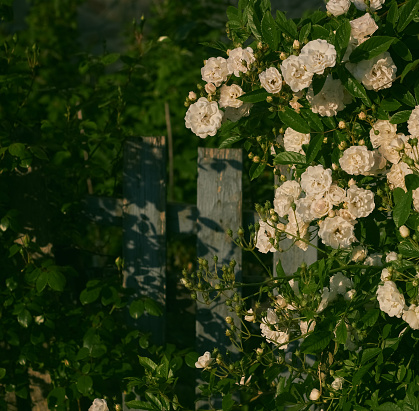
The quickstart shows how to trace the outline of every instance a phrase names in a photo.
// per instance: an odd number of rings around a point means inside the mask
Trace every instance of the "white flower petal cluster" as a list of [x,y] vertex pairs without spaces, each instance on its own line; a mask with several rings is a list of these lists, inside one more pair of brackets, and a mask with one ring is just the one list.
[[408,137],[401,133],[395,135],[393,139],[389,141],[384,141],[380,146],[378,150],[383,157],[391,163],[396,164],[401,160],[401,156],[400,152],[405,148],[405,153],[409,156],[413,156],[413,151],[411,146],[407,143]]
[[255,313],[254,313],[252,308],[247,311],[247,316],[246,314],[244,318],[245,320],[246,321],[251,322],[255,322],[256,318]]
[[310,86],[312,81],[313,73],[308,71],[305,66],[303,60],[299,56],[291,55],[281,63],[281,71],[285,81],[289,86],[294,93],[296,93]]
[[386,268],[384,268],[381,273],[381,275],[380,277],[382,282],[388,281],[391,280],[391,275],[388,269]]
[[285,131],[283,141],[285,150],[288,151],[298,152],[299,153],[304,154],[304,151],[302,147],[303,144],[309,144],[310,140],[310,134],[306,134],[302,133],[296,131],[289,126]]
[[341,248],[346,248],[350,246],[356,239],[354,235],[354,225],[340,216],[336,216],[334,217],[327,217],[322,221],[320,223],[320,228],[318,234],[324,244],[336,249]]
[[214,136],[220,127],[223,117],[223,113],[218,107],[217,102],[210,102],[204,97],[197,99],[199,100],[190,106],[185,116],[185,124],[187,128],[191,129],[192,132],[201,138],[205,138],[208,136]]
[[293,180],[286,180],[275,192],[279,195],[287,195],[292,197],[294,201],[298,199],[300,197],[302,190],[300,185],[297,181]]
[[412,304],[409,308],[408,310],[404,310],[402,317],[404,321],[406,321],[412,329],[417,330],[419,329],[419,306]]
[[345,295],[348,289],[352,288],[353,286],[352,280],[348,278],[344,275],[342,273],[338,273],[336,274],[330,278],[330,292],[333,293],[340,295]]
[[385,258],[386,263],[393,261],[397,261],[398,256],[396,252],[392,251],[393,252],[389,252],[386,256],[386,260]]
[[326,5],[326,10],[334,16],[337,16],[345,14],[349,9],[351,4],[351,0],[329,0]]
[[340,204],[345,201],[346,195],[346,191],[342,188],[340,187],[336,184],[332,184],[329,188],[326,194],[327,199],[334,205],[336,206]]
[[275,192],[274,205],[274,210],[280,217],[284,217],[289,214],[291,210],[291,206],[299,197],[301,193],[301,188],[300,184],[296,181],[289,180],[284,182],[281,186],[277,188]]
[[226,107],[238,108],[242,106],[243,102],[237,98],[244,94],[244,93],[240,86],[234,84],[230,86],[224,85],[220,88],[220,93],[219,106],[223,108]]
[[226,107],[224,114],[223,120],[229,120],[233,122],[235,122],[239,120],[243,117],[248,117],[250,113],[250,110],[253,105],[252,103],[243,102],[243,103],[240,107],[236,108],[232,107]]
[[88,411],[109,411],[106,400],[96,398],[93,402]]
[[310,322],[301,320],[299,324],[301,334],[303,335],[308,333],[309,332],[314,331],[316,325],[316,321],[312,320]]
[[351,37],[357,41],[358,45],[364,41],[374,33],[378,29],[378,25],[376,24],[374,20],[368,12],[362,16],[354,20],[350,21],[351,29]]
[[364,262],[364,265],[372,266],[376,266],[378,267],[383,265],[382,260],[383,255],[378,253],[374,253],[367,257]]
[[205,355],[200,356],[195,364],[195,367],[204,369],[210,366],[214,360],[214,358],[211,358],[211,353],[208,351],[207,351],[203,354]]
[[261,335],[266,338],[268,342],[271,342],[280,345],[279,349],[286,349],[289,344],[285,344],[289,341],[289,333],[281,328],[279,324],[280,320],[274,310],[270,308],[268,308],[266,317],[263,317],[262,322],[260,325]]
[[[383,4],[385,3],[385,0],[370,0],[370,7],[371,11],[375,11],[381,9]],[[366,4],[365,0],[351,0],[352,2],[358,10],[366,10]]]
[[251,64],[255,61],[253,50],[250,46],[245,49],[241,49],[243,48],[239,47],[229,51],[228,56],[227,63],[228,73],[233,74],[237,77],[239,77],[241,72],[246,73]]
[[278,93],[282,88],[282,81],[283,83],[282,77],[278,70],[274,67],[270,67],[264,71],[259,74],[259,79],[262,86],[268,93],[274,94]]
[[375,207],[374,198],[374,193],[370,190],[360,188],[353,184],[347,191],[347,201],[348,209],[351,214],[357,218],[364,217],[368,216],[373,211]]
[[313,196],[307,196],[309,197],[301,198],[296,201],[296,211],[301,217],[304,222],[310,222],[316,219],[319,219],[327,215],[333,207],[333,205],[327,197],[317,198]]
[[227,66],[227,60],[221,57],[212,57],[205,61],[204,67],[201,68],[201,73],[203,81],[208,83],[212,83],[214,86],[218,87],[227,80],[229,74]]
[[259,222],[260,227],[258,231],[257,236],[256,246],[259,251],[263,253],[274,252],[276,251],[275,247],[268,241],[272,238],[276,239],[275,238],[275,230],[273,222],[265,222],[261,219]]
[[351,261],[356,262],[356,263],[364,261],[366,258],[368,253],[368,249],[365,247],[361,245],[357,245],[359,246],[354,247],[352,251],[351,257]]
[[288,238],[292,240],[296,240],[296,238],[300,238],[303,240],[297,240],[295,243],[296,246],[305,251],[309,248],[307,242],[309,238],[309,231],[308,233],[309,224],[302,219],[301,215],[296,212],[293,212],[288,214],[288,223],[285,228],[286,233]]
[[336,50],[334,46],[325,40],[321,39],[317,39],[309,42],[302,48],[299,57],[302,61],[308,71],[312,73],[319,74],[323,74],[325,69],[329,67],[334,67],[336,63]]
[[321,394],[319,390],[315,388],[310,392],[309,399],[312,401],[316,401],[320,398]]
[[339,160],[340,165],[343,170],[347,173],[351,175],[367,175],[367,173],[371,171],[375,163],[374,155],[373,152],[368,150],[366,146],[352,146],[344,151],[343,156]]
[[399,319],[402,315],[403,311],[405,307],[405,300],[403,294],[401,294],[397,288],[396,284],[392,281],[385,281],[383,285],[379,285],[377,291],[377,299],[379,303],[381,310],[386,313],[391,317],[397,316]]
[[412,112],[407,122],[408,126],[408,130],[411,135],[415,137],[419,137],[419,106],[416,106],[412,111]]
[[379,147],[386,142],[389,143],[396,137],[397,133],[397,124],[392,124],[387,120],[378,120],[373,126],[370,130],[369,134],[371,143],[375,149]]
[[344,100],[345,98],[344,88],[340,80],[334,80],[331,75],[328,75],[321,91],[314,95],[313,86],[309,87],[306,97],[311,106],[312,113],[318,113],[319,115],[328,117],[335,116],[337,113],[345,108]]
[[300,182],[302,190],[308,195],[306,196],[311,196],[319,198],[324,196],[329,189],[332,183],[332,169],[324,169],[322,165],[316,166],[309,166],[306,170],[301,176],[301,182]]
[[391,189],[393,189],[398,187],[402,188],[406,193],[407,189],[405,183],[405,176],[413,173],[413,172],[406,163],[402,162],[397,163],[399,164],[393,164],[390,170],[387,174],[387,180]]
[[396,78],[397,68],[388,52],[385,52],[370,60],[364,60],[354,65],[347,65],[347,67],[358,81],[362,82],[366,89],[376,91],[385,89],[391,87],[393,82]]
[[344,380],[344,378],[342,377],[336,377],[332,383],[331,382],[331,387],[335,390],[341,390],[343,386]]

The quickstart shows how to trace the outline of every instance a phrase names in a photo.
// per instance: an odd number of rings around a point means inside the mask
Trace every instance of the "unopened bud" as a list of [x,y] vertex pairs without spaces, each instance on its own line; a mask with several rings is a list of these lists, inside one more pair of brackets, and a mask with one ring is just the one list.
[[300,48],[300,42],[298,40],[294,40],[293,45],[293,49],[295,50],[299,50]]
[[399,228],[399,232],[402,237],[405,238],[409,237],[410,233],[410,232],[409,228],[404,225],[403,225]]
[[282,61],[286,59],[287,59],[288,56],[287,55],[285,52],[281,52],[279,58],[280,56],[280,58]]
[[321,396],[320,391],[314,388],[311,392],[309,396],[309,399],[312,401],[317,401],[320,397]]
[[361,120],[365,120],[366,118],[366,113],[362,111],[358,114],[358,118]]
[[260,51],[263,47],[263,43],[262,42],[258,42],[257,47]]
[[272,96],[267,96],[266,98],[266,102],[269,103],[271,103],[273,100]]
[[346,128],[346,124],[345,121],[339,121],[338,126],[340,129],[344,129]]
[[335,171],[339,169],[338,165],[334,163],[332,163],[332,170],[334,170]]
[[358,145],[361,146],[365,146],[365,140],[364,139],[360,139],[358,142]]
[[197,96],[195,92],[191,91],[190,91],[188,95],[189,100],[191,101],[195,101],[197,98]]
[[258,156],[254,156],[253,159],[254,164],[255,163],[259,163],[260,161],[260,157]]
[[338,146],[339,150],[343,151],[344,150],[347,148],[347,144],[346,141],[341,141]]

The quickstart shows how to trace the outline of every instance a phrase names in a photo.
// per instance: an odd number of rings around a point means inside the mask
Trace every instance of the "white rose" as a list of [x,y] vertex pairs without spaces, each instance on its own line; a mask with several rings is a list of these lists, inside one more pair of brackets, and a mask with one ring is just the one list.
[[374,163],[372,168],[367,172],[363,175],[377,175],[385,171],[384,169],[385,169],[387,162],[385,157],[377,150],[373,150],[373,155]]
[[210,95],[215,94],[216,90],[216,86],[212,83],[206,83],[205,88],[206,93]]
[[195,367],[198,368],[204,368],[204,369],[210,366],[214,360],[214,358],[211,358],[211,353],[208,351],[206,351],[203,356],[200,356],[195,364]]
[[331,382],[331,387],[335,390],[341,390],[343,386],[344,379],[341,377],[336,377],[332,383]]
[[389,173],[387,173],[387,180],[391,189],[399,187],[403,189],[406,193],[407,189],[405,183],[405,176],[414,173],[405,162],[401,162],[397,164],[393,164],[391,168]]
[[290,87],[293,92],[298,92],[306,88],[311,84],[313,73],[307,71],[303,62],[298,56],[292,55],[286,59],[282,62],[281,67],[281,71],[285,81]]
[[368,150],[366,146],[352,146],[344,151],[343,156],[339,160],[340,165],[343,170],[347,173],[351,175],[365,175],[371,170],[374,165],[375,161],[374,157],[373,152]]
[[413,190],[412,194],[413,198],[413,206],[415,210],[415,211],[419,212],[419,188],[418,188],[414,190]]
[[326,216],[326,219],[320,222],[320,228],[318,234],[324,244],[336,249],[341,248],[346,248],[350,246],[356,239],[354,235],[354,225],[340,216],[336,216],[331,218]]
[[391,163],[396,164],[400,161],[401,157],[400,151],[404,148],[405,145],[403,140],[400,136],[405,136],[401,134],[400,135],[396,135],[394,139],[390,141],[384,141],[378,149],[379,153]]
[[272,238],[275,239],[275,231],[274,224],[271,222],[267,223],[261,220],[259,222],[260,227],[257,236],[256,246],[259,251],[263,253],[274,252],[276,251],[275,247],[268,241]]
[[285,150],[288,151],[298,152],[299,153],[304,154],[304,151],[302,147],[303,144],[309,144],[310,140],[310,134],[306,134],[298,132],[293,129],[289,127],[285,130],[283,141]]
[[240,107],[236,108],[230,107],[226,107],[224,114],[224,120],[229,120],[233,122],[235,122],[239,120],[243,117],[248,117],[250,113],[250,110],[253,105],[254,104],[244,102],[243,103]]
[[351,261],[356,262],[360,262],[364,260],[367,256],[368,250],[366,247],[360,245],[353,248],[351,256]]
[[312,113],[318,113],[319,115],[328,117],[335,116],[337,113],[345,108],[344,100],[345,98],[344,89],[340,80],[334,80],[331,75],[328,75],[321,91],[314,95],[313,86],[309,87],[306,97],[311,106]]
[[348,209],[342,208],[337,211],[336,215],[341,217],[352,224],[355,224],[356,220],[355,216],[352,215]]
[[201,69],[202,80],[208,83],[211,83],[217,87],[227,80],[228,75],[227,60],[221,57],[212,57],[205,61],[205,65]]
[[329,201],[334,205],[338,205],[344,201],[346,196],[346,193],[344,189],[340,187],[336,184],[332,184],[329,188],[326,195]]
[[97,399],[94,400],[88,411],[109,411],[106,400],[97,398]]
[[369,134],[371,142],[374,148],[378,148],[385,142],[390,142],[396,137],[397,133],[397,124],[392,124],[387,120],[378,120],[373,126],[370,130]]
[[373,266],[382,266],[382,254],[376,253],[374,253],[367,257],[364,262],[364,265]]
[[385,281],[383,285],[379,285],[377,291],[377,299],[379,303],[381,310],[386,313],[391,317],[395,316],[399,318],[401,317],[405,306],[405,301],[403,295],[399,292],[395,283],[391,281]]
[[315,219],[319,219],[322,217],[326,216],[333,207],[333,206],[327,197],[323,197],[318,199],[314,198],[312,199],[310,207],[311,214],[314,218]]
[[419,306],[412,304],[409,308],[408,310],[404,310],[402,318],[403,318],[403,320],[407,322],[412,329],[417,330],[419,329]]
[[419,137],[419,106],[416,106],[412,111],[412,112],[407,122],[408,126],[409,133],[414,137]]
[[351,29],[351,37],[355,39],[359,42],[370,36],[378,29],[378,25],[376,24],[374,20],[368,12],[361,17],[350,21]]
[[255,322],[256,317],[255,316],[254,311],[253,313],[253,309],[249,309],[247,312],[247,316],[246,314],[244,318],[245,320],[246,321],[251,322]]
[[238,108],[244,103],[237,98],[244,94],[243,90],[239,86],[235,84],[228,86],[224,84],[220,89],[220,93],[219,106],[223,108],[223,107],[227,107]]
[[218,108],[218,104],[215,102],[210,102],[204,97],[200,97],[198,101],[190,106],[185,116],[185,124],[187,128],[191,129],[192,132],[201,138],[205,138],[209,135],[214,136],[221,125],[223,115],[222,111]]
[[240,72],[246,73],[249,67],[255,60],[254,54],[253,53],[253,49],[250,47],[243,49],[240,47],[229,51],[229,58],[227,59],[227,63],[228,73],[230,74],[234,73],[235,76],[238,77],[240,76]]
[[261,334],[264,337],[270,342],[280,345],[279,349],[286,349],[289,344],[285,344],[289,341],[289,333],[285,330],[281,329],[279,325],[280,320],[274,310],[270,308],[268,308],[266,317],[262,317],[262,323],[260,324]]
[[[385,2],[385,0],[370,0],[370,9],[373,11],[380,9]],[[358,10],[366,10],[366,5],[365,0],[351,0],[352,2]]]
[[348,67],[352,72],[354,76],[358,81],[362,82],[366,89],[376,91],[385,89],[391,87],[396,78],[397,68],[388,52],[385,52],[380,55],[370,60],[364,60],[353,66]]
[[389,252],[386,256],[386,259],[385,260],[387,263],[392,261],[396,261],[398,257],[396,252],[392,251],[393,252]]
[[309,399],[312,401],[316,401],[320,398],[321,394],[320,391],[314,388],[311,392],[309,396]]
[[356,294],[356,290],[354,289],[350,289],[352,290],[348,290],[343,296],[344,296],[344,300],[347,301],[351,301],[354,297]]
[[[285,228],[285,231],[288,238],[295,241],[297,237],[305,240],[309,240],[309,231],[308,233],[309,224],[303,221],[302,217],[297,212],[293,212],[289,214],[288,219],[289,221]],[[295,243],[296,246],[305,251],[307,250],[308,246],[307,241],[297,240]]]
[[374,193],[370,190],[362,189],[353,184],[347,191],[347,201],[348,209],[352,215],[353,215],[357,218],[364,217],[368,216],[373,211],[375,207],[374,198]]
[[380,277],[383,282],[391,280],[391,275],[388,269],[386,268],[384,268],[381,273],[381,275]]
[[294,201],[298,199],[300,197],[301,193],[301,187],[300,185],[297,181],[293,180],[286,180],[281,186],[277,188],[275,196],[276,195],[286,195],[291,196],[294,200]]
[[294,201],[292,197],[288,195],[284,195],[278,194],[277,196],[277,190],[275,194],[274,205],[274,209],[276,213],[277,213],[279,217],[284,217],[289,214],[291,210],[291,206]]
[[306,334],[309,332],[313,331],[316,325],[316,321],[312,320],[310,322],[306,321],[300,320],[299,326],[302,335]]
[[299,56],[303,63],[306,67],[307,71],[317,74],[323,74],[324,70],[328,67],[334,67],[336,62],[336,50],[334,46],[325,40],[321,39],[317,39],[309,42],[303,47]]
[[332,183],[332,169],[324,169],[322,165],[317,166],[309,166],[306,170],[301,176],[301,184],[300,182],[302,188],[308,196],[314,196],[318,198],[322,197],[329,189]]
[[315,218],[312,213],[311,210],[311,206],[312,202],[315,198],[310,196],[308,197],[298,199],[295,203],[296,205],[296,211],[301,218],[304,222],[308,223],[314,220]]
[[317,312],[318,313],[322,312],[329,304],[329,303],[334,301],[337,297],[337,293],[335,292],[331,292],[328,287],[324,287],[322,291],[321,297],[321,301],[318,307]]
[[341,273],[337,273],[330,278],[330,292],[338,294],[343,295],[346,293],[347,289],[352,287],[353,286],[352,281]]
[[351,0],[329,0],[326,6],[327,11],[333,15],[334,16],[338,16],[346,13],[349,9],[351,4]]
[[282,77],[278,70],[274,67],[271,67],[259,74],[259,79],[263,88],[269,93],[274,94],[278,93],[282,88]]

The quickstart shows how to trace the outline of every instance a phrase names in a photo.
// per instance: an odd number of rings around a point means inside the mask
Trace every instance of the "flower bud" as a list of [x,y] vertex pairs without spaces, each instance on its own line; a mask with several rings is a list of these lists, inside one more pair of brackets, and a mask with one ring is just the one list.
[[300,48],[300,42],[298,40],[294,40],[293,45],[293,49],[295,50],[299,50]]
[[358,142],[359,147],[360,146],[364,146],[365,144],[365,140],[364,139],[360,139]]
[[336,171],[337,169],[338,171],[339,167],[337,164],[333,163],[332,164],[332,170]]
[[206,83],[205,88],[206,93],[209,94],[214,94],[216,92],[216,88],[214,84],[210,83]]
[[404,225],[403,225],[399,228],[399,232],[402,237],[405,238],[409,237],[410,233],[410,232],[409,228]]
[[189,100],[191,101],[195,101],[197,98],[197,96],[195,92],[191,91],[190,91],[188,95]]
[[272,96],[267,96],[266,98],[266,102],[269,103],[271,103],[273,100]]
[[279,58],[280,56],[280,58],[282,61],[286,59],[288,57],[286,53],[285,52],[281,52]]
[[356,185],[356,181],[352,178],[348,181],[348,187],[351,187],[352,185]]
[[339,121],[338,126],[340,129],[344,129],[346,128],[346,124],[345,121]]
[[338,146],[339,150],[343,151],[344,150],[347,148],[347,144],[346,141],[341,141]]
[[258,156],[254,156],[253,159],[254,164],[255,163],[259,163],[260,161],[260,157]]
[[366,113],[363,111],[362,111],[358,114],[358,118],[361,120],[365,120],[366,118]]
[[321,396],[320,391],[314,388],[311,392],[309,396],[309,399],[312,401],[317,401],[320,397]]

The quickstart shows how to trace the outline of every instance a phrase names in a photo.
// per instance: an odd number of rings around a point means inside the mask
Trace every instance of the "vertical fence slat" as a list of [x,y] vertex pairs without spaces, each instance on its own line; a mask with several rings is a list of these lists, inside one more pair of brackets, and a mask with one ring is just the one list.
[[[123,205],[123,240],[125,265],[124,272],[124,286],[136,289],[135,297],[148,297],[160,303],[165,313],[166,289],[166,165],[165,137],[149,137],[140,139],[131,139],[126,142],[124,150],[124,164],[123,187],[124,198]],[[137,324],[140,329],[152,333],[151,342],[158,344],[163,344],[165,339],[165,314],[161,317],[152,317],[148,315],[143,315]]]
[[[198,152],[198,190],[197,197],[198,219],[197,248],[197,256],[208,259],[210,267],[213,266],[213,256],[217,254],[219,269],[224,263],[228,265],[231,259],[235,259],[237,263],[235,271],[237,280],[241,282],[241,249],[234,244],[226,234],[226,230],[230,228],[235,232],[242,224],[242,151],[238,149],[227,149],[223,150],[200,148]],[[230,341],[225,335],[226,327],[225,316],[234,316],[228,311],[223,299],[219,299],[209,306],[198,303],[196,317],[196,344],[198,352],[212,351],[214,347],[219,347],[222,351],[224,347],[232,348]]]

